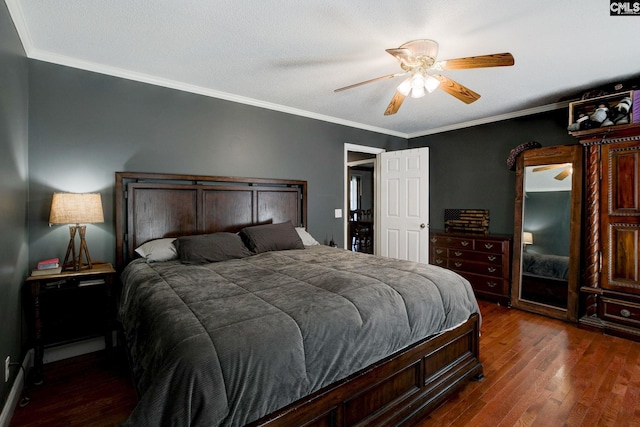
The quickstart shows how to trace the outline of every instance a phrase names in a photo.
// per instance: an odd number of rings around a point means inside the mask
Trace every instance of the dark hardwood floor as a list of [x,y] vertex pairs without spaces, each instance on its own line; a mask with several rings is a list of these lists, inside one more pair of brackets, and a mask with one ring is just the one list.
[[[485,377],[482,381],[470,383],[420,423],[419,427],[450,426],[640,426],[640,343],[581,329],[574,325],[480,300],[483,321],[480,345]],[[107,366],[100,352],[45,365],[46,383],[29,389],[31,401],[25,408],[16,408],[10,427],[33,426],[115,426],[125,419],[136,404],[135,393],[125,369]]]
[[30,401],[24,408],[16,407],[9,427],[28,426],[84,426],[117,426],[126,419],[136,405],[136,394],[127,369],[123,363],[108,363],[104,351],[80,356],[44,365],[45,382],[38,386],[27,386],[27,391]]

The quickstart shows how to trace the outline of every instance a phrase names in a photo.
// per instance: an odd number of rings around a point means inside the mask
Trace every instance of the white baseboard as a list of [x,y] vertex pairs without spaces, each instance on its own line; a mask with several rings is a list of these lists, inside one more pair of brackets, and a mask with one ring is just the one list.
[[[69,344],[52,347],[44,350],[43,361],[44,364],[82,355],[103,350],[106,348],[104,337],[97,337]],[[114,346],[117,345],[117,335],[116,331],[113,331],[112,340]]]
[[45,364],[73,357],[98,351],[105,349],[105,341],[103,337],[99,337],[77,342],[44,349],[43,362]]
[[19,369],[14,381],[7,399],[0,415],[0,427],[8,427],[9,425],[15,408],[18,403],[20,396],[23,390],[25,373],[33,366],[34,350],[30,349],[27,353],[22,363],[23,369]]

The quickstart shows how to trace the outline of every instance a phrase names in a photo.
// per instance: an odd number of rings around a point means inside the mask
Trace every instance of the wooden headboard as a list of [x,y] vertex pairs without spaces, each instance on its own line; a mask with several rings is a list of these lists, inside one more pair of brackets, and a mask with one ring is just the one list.
[[134,249],[145,242],[157,238],[218,232],[222,231],[236,232],[246,226],[290,221],[296,226],[307,226],[307,181],[209,176],[120,172],[116,172],[115,198],[116,232],[116,265],[118,272],[136,256]]

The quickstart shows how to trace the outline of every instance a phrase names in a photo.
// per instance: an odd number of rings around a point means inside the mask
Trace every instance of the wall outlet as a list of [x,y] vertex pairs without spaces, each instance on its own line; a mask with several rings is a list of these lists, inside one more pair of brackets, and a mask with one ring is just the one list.
[[5,375],[4,374],[5,379],[5,383],[9,381],[10,371],[9,369],[10,365],[10,356],[7,356],[5,360],[5,371],[4,369]]

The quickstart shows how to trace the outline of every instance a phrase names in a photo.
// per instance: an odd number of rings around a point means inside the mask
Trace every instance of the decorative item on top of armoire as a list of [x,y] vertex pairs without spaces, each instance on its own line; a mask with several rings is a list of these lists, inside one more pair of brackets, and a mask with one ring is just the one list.
[[586,238],[584,253],[586,265],[581,293],[583,307],[581,311],[580,325],[601,330],[605,333],[640,341],[640,178],[640,122],[626,125],[580,131],[576,136],[584,147],[586,159],[586,201],[585,208]]
[[506,163],[509,170],[515,171],[516,167],[516,161],[518,156],[523,152],[527,150],[541,147],[541,144],[535,141],[529,141],[519,145],[515,148],[511,150],[509,155],[507,158]]
[[510,304],[511,253],[511,245],[512,237],[507,235],[488,235],[464,233],[455,233],[430,230],[429,263],[452,270],[469,280],[477,296],[508,305]]
[[632,105],[637,105],[640,101],[640,91],[627,91],[595,97],[569,103],[569,123],[567,128],[570,133],[579,137],[581,132],[600,128],[610,128],[640,121],[640,118],[637,113],[633,111]]

